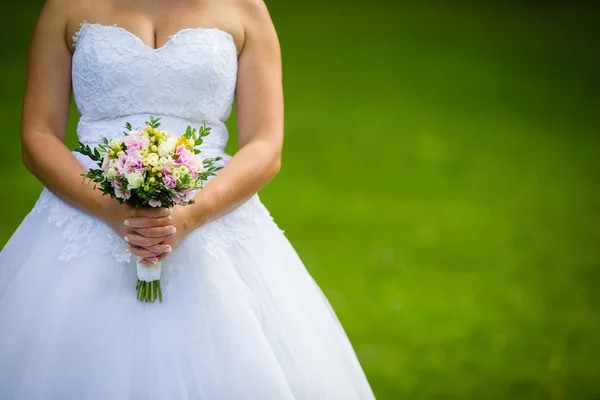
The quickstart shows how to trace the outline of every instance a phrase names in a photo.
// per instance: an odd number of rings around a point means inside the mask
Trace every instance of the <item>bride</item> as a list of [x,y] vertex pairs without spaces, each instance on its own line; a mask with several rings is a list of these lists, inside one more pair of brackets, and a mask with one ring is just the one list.
[[[283,132],[283,104],[279,44],[267,10],[261,0],[48,0],[36,27],[31,44],[22,120],[23,160],[30,171],[46,186],[37,203],[0,254],[0,399],[373,399],[373,394],[351,346],[331,307],[255,193],[279,171]],[[126,122],[141,128],[150,115],[162,118],[162,129],[179,133],[206,123],[213,131],[201,147],[204,157],[223,156],[221,172],[196,196],[196,205],[170,209],[137,210],[104,196],[80,177],[94,163],[79,154],[70,152],[63,143],[72,87],[80,118],[77,128],[79,141],[94,147],[103,137],[118,138]],[[136,297],[136,258],[146,263],[163,262],[164,303],[140,303]],[[228,117],[236,94],[240,149],[233,158],[223,153],[228,135],[224,122]]]

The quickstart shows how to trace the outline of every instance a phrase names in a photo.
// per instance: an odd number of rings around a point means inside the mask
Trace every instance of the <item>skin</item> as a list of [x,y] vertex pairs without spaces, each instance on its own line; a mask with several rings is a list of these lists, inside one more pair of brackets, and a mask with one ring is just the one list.
[[[58,197],[75,208],[103,221],[128,242],[132,253],[144,258],[146,263],[161,261],[192,231],[232,211],[253,195],[276,175],[280,169],[283,138],[283,102],[280,49],[276,33],[263,0],[110,0],[99,2],[91,0],[48,0],[37,23],[30,46],[21,128],[23,163],[42,183]],[[240,149],[229,163],[197,196],[195,205],[165,209],[135,209],[104,196],[90,185],[82,182],[84,170],[63,142],[68,118],[71,87],[72,37],[82,20],[109,25],[115,24],[130,31],[151,47],[160,48],[174,32],[190,27],[215,27],[230,33],[234,38],[238,51],[237,113]]]

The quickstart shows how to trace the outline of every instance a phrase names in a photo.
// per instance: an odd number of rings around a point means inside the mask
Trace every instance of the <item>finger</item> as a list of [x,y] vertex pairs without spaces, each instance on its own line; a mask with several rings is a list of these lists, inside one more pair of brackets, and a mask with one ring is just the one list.
[[160,237],[164,238],[173,234],[176,232],[176,228],[172,226],[162,226],[164,227],[142,228],[133,229],[134,232],[142,236],[149,238],[160,238]]
[[145,259],[152,258],[156,258],[157,254],[154,253],[144,248],[136,246],[129,246],[129,251],[137,256]]
[[143,259],[142,260],[138,262],[143,265],[150,265],[155,264],[159,262],[157,258],[155,257],[152,257]]
[[165,217],[172,214],[172,210],[168,208],[142,208],[135,211],[134,216],[137,217],[141,217],[156,218]]
[[171,216],[168,216],[159,218],[139,217],[131,217],[124,221],[125,225],[131,228],[146,228],[155,227],[168,226],[172,225],[173,220]]
[[170,245],[166,244],[160,244],[156,245],[143,248],[148,251],[149,251],[155,255],[159,255],[163,253],[169,253],[172,251],[172,247]]
[[156,245],[164,241],[165,239],[164,237],[158,238],[148,238],[135,233],[128,233],[124,236],[124,240],[130,244],[135,245],[141,247],[147,247]]
[[156,257],[157,259],[156,263],[157,262],[159,262],[165,259],[170,253],[163,253],[161,254]]

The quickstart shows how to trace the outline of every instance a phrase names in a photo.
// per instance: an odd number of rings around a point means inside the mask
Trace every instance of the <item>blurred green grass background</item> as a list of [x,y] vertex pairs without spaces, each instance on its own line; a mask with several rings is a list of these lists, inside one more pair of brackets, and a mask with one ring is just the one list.
[[[478,2],[306,1],[268,2],[282,42],[286,99],[286,135],[283,170],[260,194],[333,304],[348,333],[379,399],[600,399],[600,252],[599,125],[600,53],[597,48],[597,12],[573,2]],[[0,161],[4,189],[0,204],[5,211],[0,231],[0,243],[5,243],[33,205],[42,187],[20,164],[19,121],[28,41],[42,2],[0,5],[5,20],[0,26],[5,50],[2,62],[0,109],[5,152]],[[77,114],[73,108],[68,143],[73,148]],[[230,151],[235,151],[235,120],[231,121]]]

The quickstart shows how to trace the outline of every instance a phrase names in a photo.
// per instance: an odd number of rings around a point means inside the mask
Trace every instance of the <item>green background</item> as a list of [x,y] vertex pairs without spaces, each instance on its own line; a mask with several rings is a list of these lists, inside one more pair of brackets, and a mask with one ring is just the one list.
[[[268,1],[282,44],[286,101],[286,136],[282,172],[260,195],[331,301],[347,331],[379,399],[600,399],[600,271],[599,122],[600,54],[596,45],[598,13],[571,2],[473,2],[309,1]],[[2,178],[0,243],[5,243],[32,207],[42,187],[20,164],[19,123],[28,42],[42,2],[3,4],[0,31],[3,42],[0,107],[3,155],[0,159]],[[74,127],[77,115],[72,109],[68,146],[75,145]],[[235,151],[235,122],[230,120],[232,135],[229,150]]]

